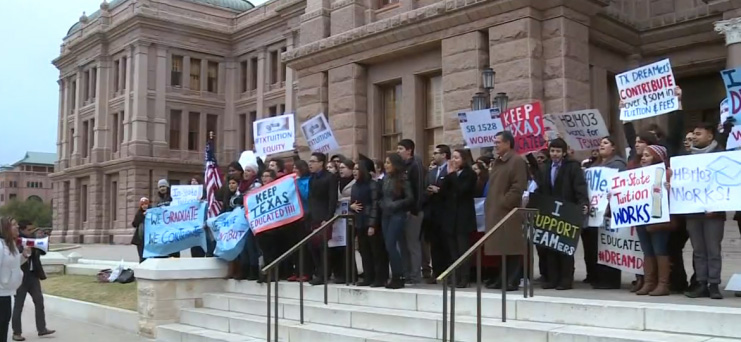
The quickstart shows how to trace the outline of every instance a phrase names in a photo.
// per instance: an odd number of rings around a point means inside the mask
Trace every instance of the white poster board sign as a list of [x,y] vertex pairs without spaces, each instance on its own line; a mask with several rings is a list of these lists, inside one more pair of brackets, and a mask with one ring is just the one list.
[[600,138],[610,135],[603,118],[598,109],[589,109],[559,114],[551,114],[550,116],[555,124],[558,131],[570,147],[577,151],[589,151],[599,148]]
[[309,147],[312,152],[316,152],[325,153],[339,149],[339,146],[324,113],[320,113],[320,114],[308,120],[301,125],[301,129]]
[[666,172],[664,164],[658,164],[631,170],[620,172],[609,181],[610,193],[611,222],[613,228],[622,228],[668,222],[670,220],[669,211],[668,193],[665,187]]
[[698,213],[724,211],[736,211],[741,210],[741,163],[741,151],[727,151],[728,152],[691,155],[671,158],[672,173],[671,182],[671,214],[679,214]]
[[[346,241],[347,239],[347,220],[344,218],[339,218],[334,222],[332,229],[332,234],[331,238],[328,242],[328,248],[339,247],[343,247],[347,245]],[[335,215],[347,215],[349,212],[349,200],[342,200],[337,202],[338,203]]]
[[603,225],[605,220],[605,215],[609,202],[607,194],[609,193],[609,185],[613,177],[619,173],[617,169],[602,167],[593,167],[585,170],[585,177],[588,188],[589,203],[588,227],[599,227]]
[[616,75],[616,81],[619,92],[619,96],[623,104],[620,113],[620,120],[629,121],[643,119],[668,113],[679,109],[680,102],[675,93],[676,84],[669,58],[633,69],[620,74]]
[[295,143],[295,137],[294,114],[286,114],[279,116],[266,118],[258,120],[253,123],[253,132],[255,147],[255,152],[257,155],[266,156],[273,154],[280,153],[293,150]]
[[604,265],[627,272],[635,274],[643,274],[644,256],[635,227],[616,229],[610,227],[609,220],[606,220],[605,224],[599,228],[598,263]]
[[172,200],[171,205],[177,205],[189,203],[201,201],[204,189],[202,185],[173,185],[171,188],[171,194]]
[[462,134],[468,148],[473,148],[490,147],[494,146],[495,135],[503,130],[502,120],[500,118],[498,109],[486,109],[482,110],[463,112],[458,113],[458,118]]
[[486,198],[474,198],[476,217],[477,228],[477,232],[486,232],[485,223],[485,202]]

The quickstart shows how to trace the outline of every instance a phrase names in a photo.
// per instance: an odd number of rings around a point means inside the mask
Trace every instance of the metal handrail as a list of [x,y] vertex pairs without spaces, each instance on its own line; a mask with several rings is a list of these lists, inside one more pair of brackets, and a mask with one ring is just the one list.
[[[336,220],[343,218],[350,219],[346,227],[347,231],[346,238],[346,252],[353,256],[347,256],[345,260],[351,260],[354,265],[354,243],[354,227],[352,224],[353,215],[348,214],[346,215],[336,215],[326,222],[314,230],[304,238],[268,265],[262,268],[261,272],[267,275],[266,286],[267,284],[267,342],[271,342],[271,285],[272,279],[275,279],[275,294],[274,341],[278,342],[278,337],[279,319],[278,315],[279,305],[279,296],[278,292],[279,284],[279,265],[288,258],[298,251],[299,253],[299,263],[298,270],[299,274],[300,312],[300,322],[304,325],[304,290],[303,281],[304,255],[302,247],[318,235],[322,233],[324,240],[322,254],[324,297],[324,303],[328,305],[328,244],[327,227],[332,227]],[[352,283],[356,281],[355,268],[346,264],[346,271],[352,269]],[[346,275],[346,286],[350,278],[348,272]]]
[[[530,241],[532,236],[534,216],[539,210],[528,208],[513,208],[509,213],[481,238],[439,276],[437,277],[437,281],[442,283],[443,287],[443,342],[448,342],[448,322],[447,315],[448,297],[447,293],[448,279],[451,275],[455,281],[456,270],[469,258],[476,252],[477,302],[477,341],[481,342],[481,300],[482,296],[481,287],[482,280],[481,275],[482,249],[485,242],[517,213],[525,215],[522,224],[528,258],[525,262],[524,287],[524,297],[533,296],[534,290],[531,278],[531,274],[533,267],[533,249]],[[506,255],[502,255],[500,280],[502,285],[502,322],[506,322],[506,294],[508,282],[506,264]],[[455,341],[455,292],[456,284],[451,285],[450,310],[450,341]]]

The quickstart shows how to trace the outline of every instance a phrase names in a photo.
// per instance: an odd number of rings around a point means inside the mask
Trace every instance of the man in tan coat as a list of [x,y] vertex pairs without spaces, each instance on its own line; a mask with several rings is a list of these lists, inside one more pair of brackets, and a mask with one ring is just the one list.
[[[488,191],[485,204],[485,223],[487,231],[493,228],[513,209],[521,206],[523,194],[527,187],[527,165],[524,159],[519,156],[514,149],[515,142],[512,133],[508,131],[504,131],[497,134],[495,140],[495,149],[497,157],[493,162],[493,166],[490,173]],[[516,291],[519,287],[523,257],[526,250],[526,243],[521,226],[522,221],[519,215],[511,217],[485,244],[485,254],[490,255],[507,255],[507,282],[506,286],[508,291]],[[503,281],[491,279],[486,288],[495,289],[500,289]]]

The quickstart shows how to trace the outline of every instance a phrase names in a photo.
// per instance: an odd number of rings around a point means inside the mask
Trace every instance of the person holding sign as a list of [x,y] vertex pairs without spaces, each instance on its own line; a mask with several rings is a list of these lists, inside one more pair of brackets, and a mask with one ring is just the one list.
[[146,259],[143,257],[144,243],[144,223],[146,211],[150,205],[150,200],[146,197],[142,197],[139,202],[139,207],[132,222],[132,227],[136,229],[132,238],[131,243],[137,247],[137,251],[139,258],[139,262],[141,263]]
[[[671,267],[668,249],[668,244],[670,233],[676,226],[676,215],[671,215],[671,221],[664,223],[637,226],[636,231],[638,235],[641,247],[644,253],[644,277],[643,286],[635,293],[639,295],[665,296],[670,294],[670,277]],[[664,163],[667,169],[666,178],[669,181],[671,174],[667,150],[665,147],[658,145],[650,145],[644,148],[641,160],[641,167]]]
[[[550,160],[544,163],[536,176],[537,187],[535,193],[554,197],[564,201],[577,204],[583,209],[583,214],[587,214],[589,201],[585,177],[579,162],[570,159],[566,154],[568,150],[566,142],[561,138],[556,138],[549,143],[549,150]],[[573,288],[574,266],[574,257],[555,250],[544,248],[538,248],[539,257],[546,259],[546,282],[542,284],[543,289],[567,290]]]
[[[695,268],[697,284],[684,294],[690,298],[709,297],[713,299],[723,299],[722,295],[719,290],[719,285],[721,281],[721,269],[722,265],[721,244],[724,233],[725,212],[708,212],[701,214],[691,214],[687,216],[687,228],[693,248],[693,260]],[[722,146],[715,140],[717,133],[715,124],[703,123],[694,128],[694,138],[690,153],[694,155],[707,153],[722,152]]]

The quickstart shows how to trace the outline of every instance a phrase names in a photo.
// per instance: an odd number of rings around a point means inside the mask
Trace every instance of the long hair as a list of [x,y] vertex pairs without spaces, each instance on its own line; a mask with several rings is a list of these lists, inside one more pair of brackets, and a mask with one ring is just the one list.
[[294,167],[300,177],[306,176],[310,173],[307,162],[303,160],[298,160],[294,163]]
[[11,231],[13,218],[5,216],[0,218],[0,237],[5,243],[11,254],[17,254],[18,252],[15,239],[13,237]]
[[368,171],[367,163],[360,161],[355,165],[358,167],[358,178],[357,183],[365,183],[371,181],[371,177],[369,169]]
[[600,139],[600,144],[602,140],[606,140],[610,142],[614,149],[614,151],[613,155],[607,158],[604,157],[600,154],[596,163],[594,164],[599,165],[601,165],[606,161],[610,159],[615,156],[622,156],[622,155],[619,150],[619,148],[615,140],[615,139],[610,136],[606,136]]
[[398,196],[402,194],[404,190],[405,173],[406,171],[405,164],[401,156],[395,153],[390,153],[387,157],[392,167],[392,172],[386,175],[390,177],[394,183],[394,194]]
[[460,166],[465,167],[471,167],[473,164],[473,158],[471,153],[470,150],[466,149],[455,149],[454,152],[456,152],[461,156],[463,164]]

